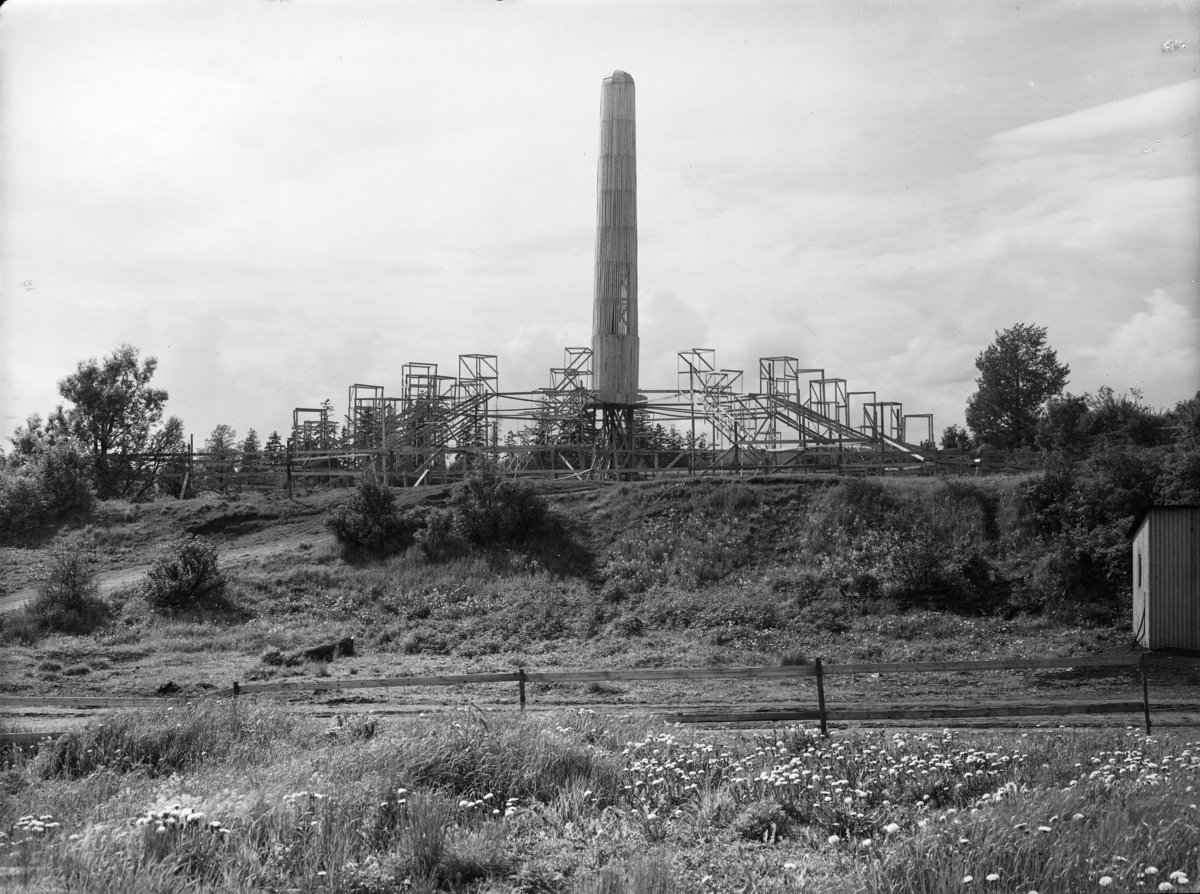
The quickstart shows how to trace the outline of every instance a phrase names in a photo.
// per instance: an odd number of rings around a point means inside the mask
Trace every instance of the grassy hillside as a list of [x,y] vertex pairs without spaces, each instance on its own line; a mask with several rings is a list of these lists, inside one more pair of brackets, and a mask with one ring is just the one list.
[[[550,517],[545,527],[526,542],[467,547],[433,557],[418,545],[382,560],[345,560],[320,522],[348,493],[318,493],[290,501],[275,495],[142,505],[102,504],[90,524],[61,533],[39,549],[5,550],[11,581],[31,583],[55,552],[77,550],[116,582],[103,599],[108,611],[86,638],[30,629],[21,611],[3,614],[7,689],[24,692],[101,688],[113,682],[148,693],[168,681],[192,693],[220,684],[329,670],[262,661],[264,656],[286,656],[318,643],[354,636],[357,654],[332,668],[338,672],[390,673],[419,669],[761,663],[819,655],[831,660],[897,660],[1002,655],[1064,654],[1121,648],[1129,638],[1126,603],[1104,590],[1082,594],[1059,588],[1050,545],[1029,523],[1026,495],[1037,479],[1001,478],[978,481],[682,480],[607,486],[574,482],[543,486]],[[185,532],[202,535],[219,544],[228,584],[222,602],[172,614],[154,610],[142,590],[146,569],[171,538]],[[401,492],[399,507],[425,517],[445,510],[451,488]]]
[[[1085,553],[1094,580],[1078,580],[1079,549],[1069,555],[1036,512],[1043,477],[970,480],[679,480],[617,485],[546,483],[540,492],[549,507],[548,523],[525,542],[470,546],[439,553],[415,546],[384,559],[347,561],[320,523],[348,492],[322,492],[291,500],[274,495],[100,506],[88,525],[63,531],[39,548],[4,550],[11,592],[36,581],[54,555],[75,550],[112,582],[88,637],[31,628],[25,610],[1,615],[8,691],[51,692],[116,683],[149,693],[169,680],[187,692],[243,681],[329,670],[262,660],[353,635],[357,654],[333,668],[341,673],[407,672],[419,669],[761,663],[819,655],[831,660],[892,660],[1061,654],[1119,649],[1130,639],[1124,563],[1108,569]],[[171,614],[155,610],[142,590],[147,568],[172,538],[186,531],[218,543],[228,584],[221,602]],[[400,491],[399,508],[424,519],[445,511],[452,488]]]
[[[510,686],[285,700],[260,698],[109,716],[38,750],[8,750],[0,766],[0,875],[21,891],[560,892],[564,894],[785,891],[923,891],[1196,890],[1200,872],[1195,789],[1200,783],[1200,744],[1172,730],[1151,739],[1126,729],[959,732],[836,730],[829,741],[800,726],[753,734],[667,728],[632,707],[814,703],[809,679],[529,686],[530,704],[572,707],[518,716]],[[448,671],[780,663],[819,655],[832,660],[1067,655],[1125,651],[1131,636],[1116,563],[1108,579],[1103,551],[1119,518],[1083,531],[1047,522],[1044,476],[953,481],[683,480],[614,485],[562,481],[539,486],[548,514],[527,538],[480,544],[445,534],[459,496],[446,487],[397,492],[397,511],[421,533],[417,543],[383,559],[347,558],[322,521],[350,498],[346,491],[99,506],[88,520],[35,546],[4,550],[6,598],[15,599],[68,556],[101,573],[81,630],[57,632],[28,607],[3,613],[0,678],[7,693],[199,694],[234,681]],[[830,703],[1054,698],[1056,694],[1133,695],[1139,682],[1127,669],[829,679]],[[151,565],[183,533],[217,543],[225,586],[181,610],[157,608],[145,583]],[[1155,698],[1194,698],[1200,675],[1188,668],[1154,680]],[[310,656],[304,650],[354,636],[354,655]],[[1075,575],[1084,554],[1093,577]]]

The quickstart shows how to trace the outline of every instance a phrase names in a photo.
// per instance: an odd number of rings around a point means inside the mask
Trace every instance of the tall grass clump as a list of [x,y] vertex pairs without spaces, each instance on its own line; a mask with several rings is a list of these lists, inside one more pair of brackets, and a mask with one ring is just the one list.
[[659,857],[645,857],[606,866],[597,874],[587,877],[572,886],[570,894],[672,894],[685,890],[676,880],[669,863]]
[[349,500],[335,508],[326,519],[325,524],[336,537],[344,558],[381,558],[401,551],[412,545],[419,523],[410,513],[403,513],[395,506],[395,495],[391,489],[369,478],[359,478]]
[[221,603],[227,581],[219,567],[219,554],[215,544],[201,536],[186,534],[170,542],[157,557],[151,567],[145,583],[145,594],[151,605],[160,610],[173,611]]
[[705,514],[727,517],[739,517],[744,516],[759,505],[758,493],[751,486],[738,482],[717,482],[711,488],[692,496],[690,503],[693,511]]
[[[551,802],[563,788],[579,781],[599,797],[611,803],[619,791],[620,766],[611,756],[576,739],[532,722],[488,723],[478,718],[440,728],[424,726],[405,737],[403,748],[396,754],[396,770],[416,786],[441,790],[459,796],[481,797],[488,793],[499,802],[514,798]],[[589,726],[593,723],[581,714],[580,723]]]
[[100,599],[93,554],[77,547],[59,547],[51,552],[46,577],[34,599],[20,610],[5,617],[0,628],[0,640],[31,644],[50,632],[77,635],[90,633],[106,623],[110,614],[109,607]]
[[871,865],[865,873],[868,891],[895,894],[938,894],[977,889],[1057,891],[1194,891],[1190,884],[1176,884],[1180,872],[1187,878],[1200,874],[1200,813],[1193,802],[1195,795],[1183,779],[1156,785],[1105,791],[1082,789],[1040,791],[1014,796],[998,806],[970,813],[937,817]]
[[43,747],[35,759],[34,770],[42,779],[81,778],[100,770],[143,773],[153,777],[164,776],[191,768],[203,762],[227,759],[236,753],[248,760],[262,754],[274,743],[288,740],[305,729],[305,721],[295,714],[271,709],[240,706],[210,700],[159,711],[128,711],[106,717],[103,722],[69,732]]

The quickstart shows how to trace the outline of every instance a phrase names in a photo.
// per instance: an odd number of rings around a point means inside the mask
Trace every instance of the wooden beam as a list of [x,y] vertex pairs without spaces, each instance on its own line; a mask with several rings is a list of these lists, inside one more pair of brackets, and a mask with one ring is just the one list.
[[[860,720],[908,720],[1068,715],[1079,714],[1138,713],[1144,708],[1141,701],[1044,703],[1027,705],[1003,704],[961,706],[864,706],[860,708],[830,709],[824,713],[829,722]],[[746,713],[664,714],[667,721],[683,723],[726,723],[819,720],[821,712],[817,709],[800,709],[792,711],[769,711]]]
[[74,696],[70,697],[28,696],[0,696],[0,706],[28,707],[164,707],[185,705],[191,700],[183,698],[142,697]]
[[1133,666],[1139,663],[1138,655],[1117,655],[1113,656],[1092,656],[1075,658],[1011,659],[960,661],[832,664],[825,665],[823,670],[826,675],[843,674],[942,672],[951,671],[1018,670],[1057,668],[1119,666]]
[[518,682],[519,676],[518,672],[508,673],[451,675],[364,679],[334,679],[299,681],[287,681],[239,684],[239,692],[243,694],[269,692],[347,690],[351,689],[461,685],[468,684]]
[[727,678],[766,678],[815,676],[817,670],[811,665],[757,667],[670,668],[609,671],[553,672],[527,672],[526,680],[563,683],[577,682],[700,679]]

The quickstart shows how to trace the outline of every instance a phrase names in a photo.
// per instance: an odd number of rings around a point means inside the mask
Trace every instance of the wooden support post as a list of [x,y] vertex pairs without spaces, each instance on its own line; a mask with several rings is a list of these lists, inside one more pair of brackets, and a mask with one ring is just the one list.
[[240,689],[239,682],[235,680],[232,686],[232,693],[234,698],[238,697],[240,693]]
[[1148,686],[1145,654],[1144,652],[1139,655],[1139,668],[1141,676],[1143,695],[1143,707],[1146,731],[1147,736],[1151,734],[1151,724],[1150,711],[1148,697]]
[[818,695],[818,704],[820,729],[822,736],[828,737],[826,707],[823,680],[822,658],[817,657],[814,662],[816,674],[815,672]]
[[286,448],[285,458],[286,466],[286,482],[289,498],[293,497],[292,455],[292,444],[290,438]]
[[187,479],[189,479],[194,483],[195,478],[194,469],[194,435],[189,435],[189,445],[187,471],[185,475],[185,486],[181,493],[181,499],[186,499],[186,487]]
[[522,713],[526,706],[526,672],[523,667],[518,669],[519,703]]

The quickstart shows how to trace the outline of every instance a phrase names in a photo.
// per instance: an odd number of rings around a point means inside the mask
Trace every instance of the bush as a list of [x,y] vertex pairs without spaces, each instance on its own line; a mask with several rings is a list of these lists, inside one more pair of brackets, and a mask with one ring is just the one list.
[[15,540],[49,521],[49,517],[43,492],[37,481],[28,475],[11,469],[1,469],[0,474],[0,538],[7,542]]
[[71,441],[58,443],[44,450],[33,464],[33,470],[45,496],[48,511],[55,520],[76,512],[90,512],[94,505],[93,467],[89,458]]
[[773,800],[768,799],[753,802],[745,806],[732,823],[733,830],[740,838],[751,841],[771,841],[783,834],[787,828],[789,817],[781,805]]
[[223,595],[226,581],[219,569],[217,546],[210,541],[197,535],[183,535],[170,543],[154,562],[148,574],[145,591],[148,601],[157,608],[170,611],[200,606],[207,602],[218,602]]
[[444,508],[436,508],[427,513],[425,520],[425,526],[416,532],[415,541],[429,560],[436,562],[464,554],[467,549],[467,543],[456,533],[455,514],[452,510]]
[[542,529],[547,515],[547,507],[544,499],[533,491],[525,482],[502,479],[494,470],[488,469],[470,476],[457,490],[450,501],[458,534],[467,541],[480,545],[523,542]]
[[418,524],[413,516],[400,513],[395,505],[395,496],[392,490],[368,478],[360,478],[349,500],[333,510],[324,523],[334,534],[347,558],[356,554],[368,557],[383,557],[405,549],[413,543]]
[[90,462],[74,442],[66,441],[41,449],[19,462],[14,461],[6,466],[0,464],[0,539],[10,541],[17,539],[44,525],[55,523],[74,513],[90,511],[94,504]]
[[39,594],[47,608],[63,611],[79,611],[98,596],[97,576],[93,564],[93,557],[81,549],[58,549],[51,554],[49,572]]
[[36,597],[19,612],[14,612],[4,619],[3,630],[0,639],[32,645],[45,634],[55,632],[74,635],[87,634],[104,624],[108,620],[109,608],[99,597],[92,555],[82,550],[61,548],[51,554],[48,574]]

